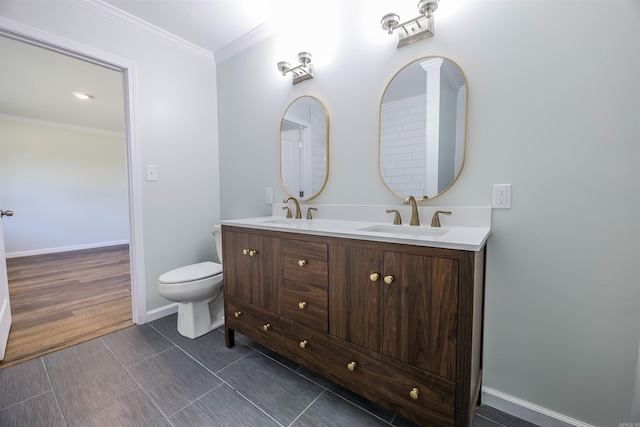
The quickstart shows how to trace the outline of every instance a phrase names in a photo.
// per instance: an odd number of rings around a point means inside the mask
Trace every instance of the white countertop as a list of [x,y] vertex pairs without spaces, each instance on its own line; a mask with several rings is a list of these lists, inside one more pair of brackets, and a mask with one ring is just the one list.
[[[404,244],[471,251],[480,251],[485,244],[490,233],[490,227],[479,227],[443,226],[439,228],[435,228],[428,226],[392,225],[388,223],[331,219],[287,219],[282,217],[269,216],[262,217],[228,220],[222,220],[220,224],[225,225],[259,229],[316,235]],[[371,227],[380,229],[378,231],[362,230]],[[433,234],[445,232],[441,235],[430,235]]]

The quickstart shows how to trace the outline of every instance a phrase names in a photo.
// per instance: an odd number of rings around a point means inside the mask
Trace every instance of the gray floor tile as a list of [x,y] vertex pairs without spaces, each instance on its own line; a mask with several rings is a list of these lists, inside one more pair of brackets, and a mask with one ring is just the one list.
[[52,388],[48,378],[41,357],[30,361],[19,364],[0,370],[0,410],[29,398],[45,392]]
[[334,427],[351,426],[356,427],[360,426],[364,427],[375,426],[388,426],[387,423],[364,411],[360,408],[330,392],[325,391],[311,406],[307,408],[299,418],[293,423],[293,427],[321,427],[319,426]]
[[534,424],[526,421],[511,415],[489,406],[483,405],[476,410],[476,414],[495,422],[500,425],[511,427],[538,427]]
[[88,356],[108,350],[105,344],[98,338],[59,351],[43,356],[47,368],[57,367],[69,363],[74,363]]
[[396,427],[420,427],[420,425],[400,416],[401,415],[396,415],[392,421],[392,425]]
[[274,427],[280,426],[242,396],[224,384],[223,384],[171,417],[171,421],[175,427],[229,426]]
[[0,426],[7,427],[23,427],[27,426],[50,427],[65,427],[66,425],[62,414],[53,391],[49,391],[0,411]]
[[141,325],[139,326],[133,326],[101,337],[102,341],[106,344],[119,361],[126,366],[133,364],[173,347],[173,344],[148,325]]
[[501,424],[496,423],[496,422],[477,414],[474,417],[472,427],[506,427]]
[[176,316],[168,316],[173,318],[174,322],[159,322],[164,319],[153,322],[152,326],[199,362],[215,373],[244,356],[253,350],[245,345],[237,342],[235,346],[230,349],[225,346],[223,333],[217,330],[215,330],[194,340],[182,336],[177,332],[175,320]]
[[66,420],[70,420],[138,387],[135,382],[105,346],[105,350],[85,356],[63,364],[56,361],[53,366],[48,366],[50,361],[46,360],[47,367],[53,387]]
[[[148,324],[166,337],[168,339],[175,343],[179,340],[179,338],[189,339],[179,334],[177,330],[177,313],[156,320]],[[198,340],[202,337],[200,337],[195,340]]]
[[347,400],[365,410],[386,421],[390,422],[393,418],[395,414],[393,411],[387,410],[357,394],[350,391],[312,371],[301,367],[296,372],[306,377],[324,387],[335,394]]
[[[85,426],[175,426],[243,426],[286,426],[294,422],[296,426],[373,425],[377,424],[400,427],[417,427],[414,423],[400,417],[275,353],[236,332],[237,344],[233,349],[225,349],[223,331],[219,329],[195,340],[184,338],[177,333],[175,315],[154,322],[150,325],[137,326],[18,365],[0,370],[0,426],[76,427]],[[482,406],[476,410],[473,427],[534,427],[534,425],[493,408]]]
[[149,398],[145,394],[141,389],[137,389],[129,393],[111,401],[97,409],[73,420],[67,425],[70,427],[93,427],[116,426],[139,427],[171,427],[171,425]]
[[221,383],[220,379],[205,369],[179,349],[175,347],[153,357],[130,366],[129,369],[133,376],[146,391],[165,415],[170,416],[210,391]]
[[253,352],[232,365],[219,372],[218,375],[231,386],[281,423],[287,426],[322,392],[322,388],[289,369],[257,352]]

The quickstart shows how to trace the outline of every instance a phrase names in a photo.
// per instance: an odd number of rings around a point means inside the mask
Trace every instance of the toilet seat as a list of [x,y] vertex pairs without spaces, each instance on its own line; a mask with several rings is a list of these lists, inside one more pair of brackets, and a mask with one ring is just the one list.
[[160,276],[158,280],[160,284],[175,284],[195,281],[205,279],[222,273],[222,265],[211,261],[207,261],[178,268],[165,273]]

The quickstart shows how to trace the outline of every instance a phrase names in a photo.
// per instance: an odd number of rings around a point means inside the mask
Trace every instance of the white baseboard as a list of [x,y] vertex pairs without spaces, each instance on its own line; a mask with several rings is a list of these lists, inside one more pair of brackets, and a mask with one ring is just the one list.
[[594,427],[594,426],[558,413],[487,387],[482,387],[482,403],[519,418],[537,425],[545,427]]
[[178,303],[174,303],[167,305],[147,312],[146,317],[146,321],[145,323],[149,322],[177,313],[178,309]]
[[5,255],[6,258],[12,258],[32,256],[38,255],[72,251],[105,247],[127,244],[129,244],[129,240],[123,240],[117,241],[95,243],[79,245],[67,246],[63,247],[49,248],[27,251],[17,252],[7,252]]

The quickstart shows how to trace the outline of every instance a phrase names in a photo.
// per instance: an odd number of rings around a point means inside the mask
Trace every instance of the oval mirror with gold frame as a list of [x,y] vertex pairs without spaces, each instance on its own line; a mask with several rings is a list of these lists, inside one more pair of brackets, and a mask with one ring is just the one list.
[[384,183],[391,192],[402,198],[409,196],[433,198],[443,193],[453,185],[461,173],[464,163],[466,139],[467,82],[463,72],[455,62],[441,57],[425,57],[410,63],[397,72],[385,89],[380,104],[379,131],[379,172]]
[[293,101],[288,107],[283,116],[280,129],[281,139],[280,145],[281,173],[281,181],[284,189],[287,194],[303,201],[310,200],[319,195],[327,182],[329,165],[328,161],[329,147],[329,117],[325,107],[317,98],[310,96],[301,96]]

